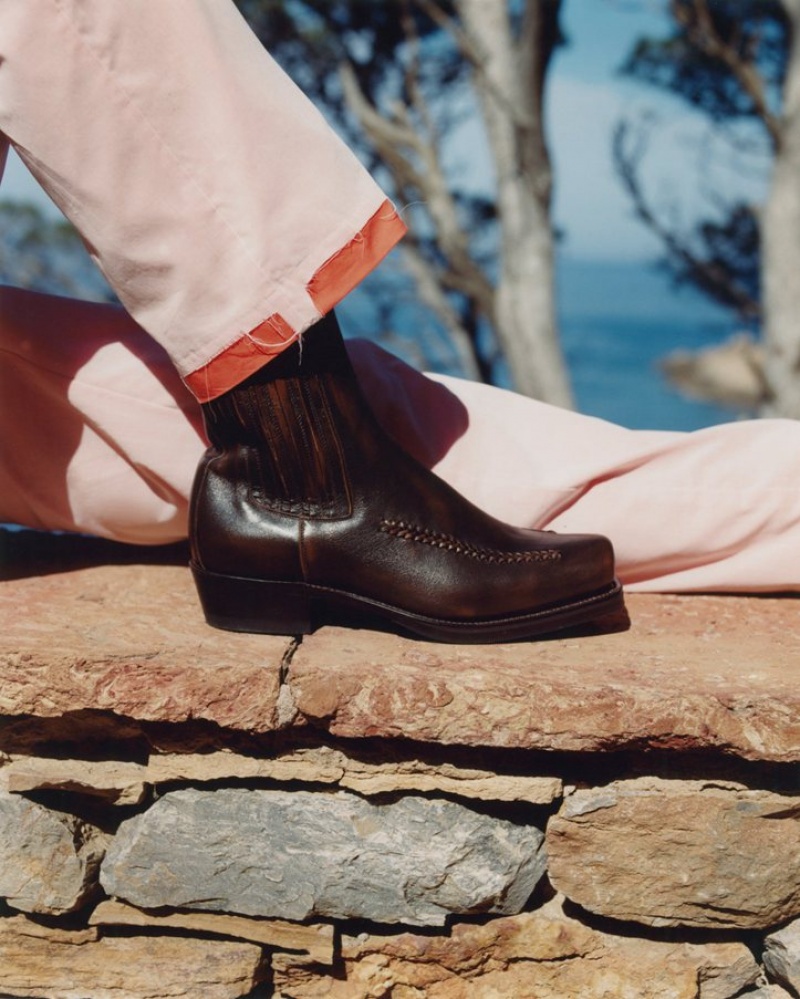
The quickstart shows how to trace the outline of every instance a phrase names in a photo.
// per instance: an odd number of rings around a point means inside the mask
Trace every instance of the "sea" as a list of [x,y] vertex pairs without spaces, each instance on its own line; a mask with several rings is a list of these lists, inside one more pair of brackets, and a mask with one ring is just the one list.
[[[753,415],[738,409],[689,398],[670,385],[659,368],[659,361],[677,349],[698,349],[720,343],[743,328],[733,315],[687,285],[677,286],[666,270],[655,261],[582,260],[563,256],[557,263],[557,297],[560,335],[578,410],[634,429],[692,430]],[[395,302],[389,323],[368,303],[370,288],[362,295],[355,291],[339,309],[346,333],[371,337],[419,368],[454,374],[460,374],[444,333],[423,316],[413,302],[413,290],[399,284],[385,289]],[[500,371],[498,383],[507,387],[510,380]],[[391,274],[381,279],[392,283]],[[391,327],[391,333],[379,333]]]
[[746,328],[728,311],[710,301],[698,291],[688,286],[677,286],[669,274],[655,262],[612,262],[562,259],[558,271],[558,305],[562,342],[579,410],[634,429],[692,430],[753,415],[740,409],[689,398],[670,385],[659,367],[659,361],[674,350],[693,350],[718,344]]

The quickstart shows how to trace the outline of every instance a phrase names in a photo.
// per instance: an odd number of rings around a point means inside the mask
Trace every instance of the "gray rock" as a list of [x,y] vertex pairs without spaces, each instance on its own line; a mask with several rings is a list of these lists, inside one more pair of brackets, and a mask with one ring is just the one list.
[[775,932],[767,936],[765,943],[764,964],[769,974],[783,984],[791,987],[796,991],[800,991],[800,919],[797,919]]
[[389,804],[373,804],[352,794],[225,789],[216,791],[185,790],[167,794],[143,814],[123,822],[103,864],[101,881],[107,892],[142,908],[179,907],[301,920],[313,916],[365,918],[390,923],[441,925],[450,913],[518,913],[544,872],[543,835],[538,829],[488,817],[454,802],[409,796]]
[[107,839],[98,829],[72,816],[50,810],[17,795],[0,792],[0,894],[11,907],[26,912],[56,915],[71,912],[81,907],[97,890],[98,872]]

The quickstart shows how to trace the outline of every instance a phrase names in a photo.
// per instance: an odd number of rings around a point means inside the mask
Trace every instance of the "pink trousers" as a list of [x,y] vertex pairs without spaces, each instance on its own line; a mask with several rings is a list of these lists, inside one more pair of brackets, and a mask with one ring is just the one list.
[[[704,591],[800,591],[800,422],[771,420],[727,424],[692,433],[631,431],[501,390],[453,378],[424,376],[368,342],[355,341],[349,346],[361,381],[380,420],[403,445],[486,511],[517,525],[605,533],[614,542],[621,579],[633,590]],[[6,289],[0,291],[0,519],[38,527],[85,531],[129,542],[158,543],[185,537],[188,491],[204,444],[199,407],[178,376],[165,351],[121,309]]]
[[404,226],[381,190],[311,104],[267,54],[229,0],[2,0],[0,7],[0,130],[63,212],[73,222],[128,312],[161,344],[195,396],[204,401],[237,384],[324,314],[372,269],[404,233]]
[[[125,306],[126,311],[5,289],[0,298],[0,519],[42,528],[86,531],[125,541],[155,543],[185,536],[187,495],[203,442],[198,402],[226,390],[286,345],[359,282],[402,235],[403,226],[385,196],[302,96],[274,65],[227,0],[4,0],[0,4],[0,131],[75,225]],[[421,375],[369,344],[353,344],[353,359],[378,416],[401,442],[485,510],[519,525],[605,533],[614,541],[621,576],[632,590],[800,591],[800,423],[777,421],[732,424],[690,434],[634,432],[476,384]]]

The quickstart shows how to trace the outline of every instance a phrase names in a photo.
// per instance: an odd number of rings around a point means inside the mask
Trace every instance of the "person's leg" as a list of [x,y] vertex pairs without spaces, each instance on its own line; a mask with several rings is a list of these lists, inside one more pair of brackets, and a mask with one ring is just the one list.
[[189,523],[193,568],[209,622],[236,630],[307,631],[320,608],[335,617],[368,612],[429,637],[472,642],[527,637],[614,614],[622,604],[610,545],[604,537],[562,536],[514,529],[483,514],[393,444],[377,425],[357,386],[331,309],[378,261],[404,231],[401,221],[367,173],[259,46],[231,4],[213,0],[125,0],[7,0],[0,8],[0,128],[82,235],[129,312],[162,346],[201,404],[212,446],[200,465]]
[[[634,431],[542,404],[502,390],[443,376],[426,377],[366,340],[347,344],[362,386],[381,423],[406,450],[488,513],[517,526],[582,530],[598,525],[614,542],[620,579],[632,590],[684,592],[710,590],[738,592],[800,590],[800,422],[754,421],[722,425],[693,433]],[[200,427],[200,407],[183,386],[164,352],[120,309],[5,289],[0,295],[0,520],[49,529],[78,530],[123,541],[158,543],[185,537],[193,472],[206,446]]]
[[446,376],[424,376],[370,344],[361,344],[354,357],[361,382],[380,421],[401,442],[474,503],[502,520],[521,526],[564,531],[598,530],[613,541],[619,578],[630,592],[772,592],[800,590],[800,421],[756,420],[728,423],[693,432],[636,431],[554,407],[496,388]]
[[63,530],[92,534],[130,543],[155,544],[186,538],[188,497],[194,472],[206,445],[199,406],[180,379],[165,352],[119,307],[77,301],[10,288],[0,288],[0,521],[46,530]]
[[309,102],[267,54],[229,0],[5,0],[0,6],[0,128],[47,192],[77,228],[126,309],[162,346],[201,402],[243,379],[329,310],[385,255],[405,229],[383,192]]

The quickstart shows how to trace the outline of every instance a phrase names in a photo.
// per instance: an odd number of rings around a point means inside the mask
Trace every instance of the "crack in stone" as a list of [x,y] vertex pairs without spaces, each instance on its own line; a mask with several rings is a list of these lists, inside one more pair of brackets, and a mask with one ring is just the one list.
[[276,713],[278,728],[284,728],[289,727],[298,715],[298,711],[290,684],[288,682],[288,674],[293,659],[303,640],[302,636],[294,636],[289,643],[281,659],[279,670],[279,687],[276,705]]
[[293,636],[282,656],[279,668],[279,682],[281,686],[285,684],[291,663],[297,651],[302,644],[303,640],[303,636]]

